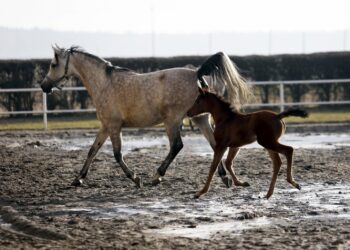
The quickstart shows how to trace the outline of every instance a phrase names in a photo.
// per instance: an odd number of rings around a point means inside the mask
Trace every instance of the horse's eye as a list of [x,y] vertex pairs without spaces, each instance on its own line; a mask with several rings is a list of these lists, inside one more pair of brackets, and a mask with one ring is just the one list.
[[58,64],[52,63],[51,64],[51,68],[55,68],[57,65]]

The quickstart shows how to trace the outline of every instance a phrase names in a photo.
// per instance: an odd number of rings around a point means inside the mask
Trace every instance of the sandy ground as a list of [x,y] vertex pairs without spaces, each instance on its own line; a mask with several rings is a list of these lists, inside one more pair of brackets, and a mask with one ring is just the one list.
[[[235,163],[236,171],[240,179],[250,182],[251,186],[246,188],[239,187],[225,188],[219,178],[215,178],[208,194],[197,200],[193,199],[193,195],[203,184],[206,178],[211,160],[211,155],[204,156],[181,153],[170,167],[164,180],[159,186],[153,187],[149,184],[155,167],[159,166],[168,149],[163,146],[148,148],[135,148],[125,156],[127,162],[144,180],[144,187],[138,190],[131,181],[127,179],[110,154],[103,152],[98,155],[91,168],[86,182],[79,189],[69,185],[81,168],[87,154],[87,150],[64,150],[54,138],[64,140],[91,135],[91,131],[75,131],[71,132],[38,132],[34,133],[18,132],[0,132],[0,249],[29,249],[33,248],[50,249],[81,249],[104,248],[127,249],[224,249],[232,248],[260,249],[350,249],[350,182],[349,173],[350,147],[336,147],[332,149],[295,149],[294,177],[302,187],[301,191],[292,188],[286,181],[285,164],[279,176],[274,194],[270,200],[264,199],[270,181],[272,166],[266,152],[261,149],[242,149]],[[130,132],[130,136],[140,137],[157,136],[157,132]]]

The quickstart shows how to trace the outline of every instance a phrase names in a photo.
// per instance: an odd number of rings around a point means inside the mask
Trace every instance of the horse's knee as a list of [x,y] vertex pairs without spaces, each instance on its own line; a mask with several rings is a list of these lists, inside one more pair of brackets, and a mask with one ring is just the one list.
[[115,158],[118,164],[119,163],[120,163],[122,159],[122,155],[120,151],[114,151],[113,153]]
[[290,146],[287,146],[287,153],[291,155],[293,155],[294,151],[294,148]]
[[184,146],[182,140],[180,136],[178,137],[177,137],[172,146],[172,148],[176,153],[180,151],[181,151],[181,150],[183,147]]
[[280,158],[278,157],[275,162],[276,165],[280,168],[282,164],[282,162]]
[[294,149],[294,148],[289,146],[285,146],[284,151],[284,155],[285,155],[287,159],[291,159],[293,157]]

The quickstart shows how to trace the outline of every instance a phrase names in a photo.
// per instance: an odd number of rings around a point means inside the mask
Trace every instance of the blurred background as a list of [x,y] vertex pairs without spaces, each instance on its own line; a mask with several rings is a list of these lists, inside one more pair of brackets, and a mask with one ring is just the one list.
[[[23,120],[39,119],[49,115],[51,122],[63,116],[68,119],[72,109],[77,110],[82,118],[93,116],[94,108],[86,92],[72,87],[81,86],[79,79],[71,79],[64,85],[71,88],[46,97],[37,89],[41,80],[47,71],[52,52],[51,45],[57,44],[64,47],[79,45],[89,52],[108,59],[114,64],[141,72],[147,72],[172,67],[185,66],[196,67],[205,61],[208,56],[218,51],[225,51],[238,66],[245,77],[254,84],[257,105],[246,106],[246,110],[266,107],[270,109],[282,110],[290,106],[303,106],[315,113],[314,120],[310,118],[309,122],[350,122],[350,52],[350,19],[346,11],[350,9],[350,2],[345,0],[218,0],[214,1],[204,0],[131,0],[127,1],[111,0],[90,1],[76,0],[2,0],[0,12],[0,114],[2,129],[14,128],[13,121]],[[28,127],[39,128],[43,126],[42,121]],[[93,126],[99,126],[92,121]],[[22,90],[31,88],[35,90]],[[51,128],[55,127],[53,122]]]
[[176,1],[166,0],[131,0],[127,1],[113,0],[90,1],[78,0],[30,0],[3,0],[0,12],[0,35],[1,39],[0,58],[5,59],[24,58],[46,58],[51,57],[50,45],[56,43],[62,46],[80,45],[90,52],[105,57],[136,57],[192,55],[208,55],[220,50],[233,55],[250,55],[255,54],[266,55],[290,53],[308,53],[330,51],[344,51],[350,48],[350,20],[347,12],[350,8],[350,2],[345,0],[228,0],[211,1],[207,0],[180,0]]

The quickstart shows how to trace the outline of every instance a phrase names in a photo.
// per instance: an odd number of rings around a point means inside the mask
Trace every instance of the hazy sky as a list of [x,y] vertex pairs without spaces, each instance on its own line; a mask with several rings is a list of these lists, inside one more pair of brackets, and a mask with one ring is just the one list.
[[204,33],[220,31],[228,32],[233,31],[247,32],[262,31],[307,31],[311,30],[322,31],[350,29],[350,1],[344,0],[100,0],[96,1],[92,0],[0,0],[1,4],[0,15],[0,26],[14,28],[30,28],[51,29],[65,31],[113,32],[118,33],[128,32],[139,33],[151,33],[153,26],[156,33],[190,33],[197,32]]

